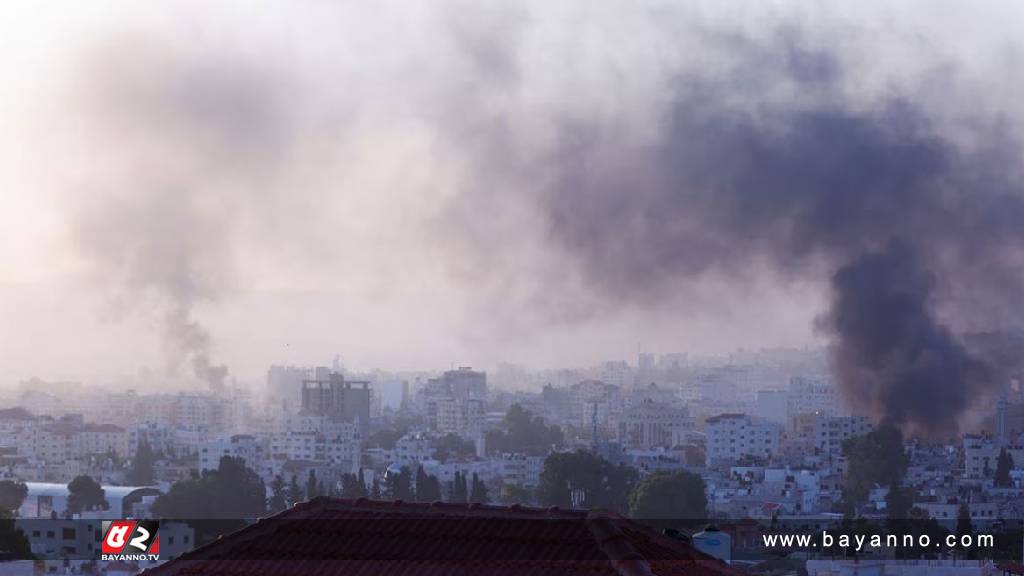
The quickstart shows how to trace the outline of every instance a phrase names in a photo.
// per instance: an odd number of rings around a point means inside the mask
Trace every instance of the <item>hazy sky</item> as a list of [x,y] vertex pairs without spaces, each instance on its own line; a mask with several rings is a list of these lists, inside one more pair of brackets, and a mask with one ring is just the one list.
[[[535,190],[552,188],[549,166],[577,124],[641,149],[661,131],[676,82],[694,72],[709,76],[776,56],[770,49],[781,36],[808,53],[828,53],[843,69],[840,98],[853,107],[896,94],[955,126],[981,111],[1019,129],[1022,5],[1014,2],[635,2],[582,0],[523,2],[400,2],[174,2],[2,3],[0,14],[0,384],[33,376],[101,381],[149,370],[191,379],[190,356],[200,351],[244,379],[259,379],[270,363],[325,363],[337,352],[351,368],[444,368],[452,364],[490,366],[502,360],[541,366],[575,365],[633,356],[638,345],[649,351],[723,352],[737,348],[821,343],[812,326],[826,303],[825,280],[783,277],[767,268],[738,276],[712,270],[644,298],[608,298],[600,277],[586,272],[537,205]],[[739,106],[810,97],[772,85],[768,89],[728,94]],[[615,258],[646,258],[623,249]],[[615,165],[616,155],[589,160]]]

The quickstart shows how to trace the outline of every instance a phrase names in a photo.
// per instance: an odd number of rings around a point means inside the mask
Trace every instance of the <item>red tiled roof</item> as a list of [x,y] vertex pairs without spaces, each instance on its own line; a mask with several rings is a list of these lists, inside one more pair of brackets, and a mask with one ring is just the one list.
[[699,552],[686,543],[661,534],[622,516],[605,512],[447,503],[421,503],[320,498],[300,504],[144,573],[153,576],[257,575],[286,576],[407,574],[416,576],[479,575],[513,576],[522,574],[562,576],[734,576],[743,572]]

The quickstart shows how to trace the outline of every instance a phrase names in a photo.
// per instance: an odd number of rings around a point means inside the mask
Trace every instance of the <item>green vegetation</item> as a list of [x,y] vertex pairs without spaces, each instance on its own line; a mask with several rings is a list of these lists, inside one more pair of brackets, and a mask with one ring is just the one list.
[[707,517],[707,500],[705,483],[699,475],[686,471],[655,474],[640,482],[629,496],[629,508],[631,516],[642,519],[699,519]]
[[483,481],[479,478],[477,473],[473,473],[472,478],[469,500],[470,502],[487,503],[489,500],[486,487]]
[[433,457],[438,460],[444,462],[451,458],[463,458],[475,456],[475,448],[474,444],[453,433],[450,433],[441,437],[434,441],[435,450]]
[[27,485],[20,481],[2,480],[0,483],[0,517],[13,517],[17,511],[22,505],[28,493]]
[[866,501],[870,490],[876,486],[889,486],[901,484],[908,465],[908,459],[904,449],[902,433],[896,428],[890,425],[884,425],[866,434],[845,440],[842,446],[843,454],[847,460],[847,470],[844,478],[843,493],[844,506],[847,512],[851,512],[856,505]]
[[[156,517],[194,519],[207,518],[242,519],[263,517],[268,512],[265,485],[256,473],[245,465],[244,459],[225,456],[220,459],[218,470],[206,472],[199,478],[176,482],[167,493],[158,497],[151,508]],[[276,481],[272,487],[277,488],[271,499],[272,507],[277,508],[283,503],[290,505],[302,491],[293,477],[292,485],[286,492]]]
[[67,501],[67,514],[76,514],[84,511],[97,509],[108,510],[110,505],[105,498],[105,491],[94,479],[86,475],[81,475],[74,478],[68,485],[69,495]]
[[1009,487],[1013,485],[1012,479],[1010,474],[1015,465],[1011,454],[1003,447],[1000,452],[997,462],[997,466],[994,477],[994,484],[999,487]]
[[561,447],[564,443],[564,436],[561,429],[557,426],[548,426],[543,418],[534,415],[517,404],[513,404],[506,414],[501,429],[493,429],[486,432],[485,441],[488,453],[518,452],[536,456],[543,456],[548,454],[553,447]]
[[136,454],[126,478],[128,483],[135,486],[147,486],[153,484],[154,480],[154,466],[157,459],[149,443],[144,440],[139,442],[136,450]]
[[587,451],[580,450],[575,452],[553,453],[546,459],[537,492],[537,497],[541,504],[549,506],[558,506],[566,508],[601,508],[624,513],[629,507],[629,495],[637,481],[637,471],[631,467],[614,464]]

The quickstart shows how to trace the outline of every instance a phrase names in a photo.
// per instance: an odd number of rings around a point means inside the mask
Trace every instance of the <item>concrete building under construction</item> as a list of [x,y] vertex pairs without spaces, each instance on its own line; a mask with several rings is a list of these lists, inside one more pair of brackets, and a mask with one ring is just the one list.
[[372,389],[368,381],[347,381],[342,374],[335,372],[327,374],[318,374],[316,378],[303,380],[302,389],[302,409],[304,413],[326,416],[339,421],[355,422],[364,431],[369,424]]

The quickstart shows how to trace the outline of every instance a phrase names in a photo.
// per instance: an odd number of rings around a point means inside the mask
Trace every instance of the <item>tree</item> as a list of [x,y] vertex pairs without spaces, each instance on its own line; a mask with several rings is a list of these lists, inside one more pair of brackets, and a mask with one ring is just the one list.
[[148,442],[142,439],[137,446],[135,457],[132,462],[132,466],[128,473],[127,478],[129,484],[137,486],[147,486],[153,484],[154,480],[154,467],[156,460],[156,456]]
[[35,556],[31,551],[30,543],[21,529],[17,527],[13,518],[0,518],[0,550],[7,559],[30,560],[34,560]]
[[629,466],[616,465],[590,452],[580,450],[573,452],[553,453],[546,458],[537,492],[537,498],[541,504],[566,508],[603,508],[621,512],[628,509],[628,497],[637,480],[637,471]]
[[888,486],[901,483],[907,467],[908,460],[904,449],[902,433],[892,425],[884,425],[866,434],[848,439],[843,442],[842,449],[847,461],[847,470],[844,478],[843,499],[850,505],[865,501],[871,489],[877,486]]
[[363,469],[364,468],[360,467],[357,474],[355,492],[355,497],[366,497],[368,494]]
[[705,483],[699,475],[686,471],[675,473],[663,473],[655,474],[638,483],[628,497],[630,514],[633,518],[650,519],[698,519],[707,517],[707,500]]
[[304,491],[300,486],[297,477],[297,475],[293,474],[288,489],[288,505],[291,506],[298,502],[303,501],[305,495]]
[[26,484],[20,481],[2,480],[0,483],[0,517],[6,512],[8,517],[13,517],[23,503],[28,493],[28,489]]
[[539,456],[547,455],[553,447],[561,447],[564,443],[564,436],[560,427],[554,425],[548,426],[542,417],[536,416],[518,404],[513,404],[507,412],[502,424],[502,429],[493,429],[488,431],[485,437],[487,449],[491,453],[516,452]]
[[305,499],[306,492],[299,484],[299,476],[292,474],[292,481],[288,486],[288,505],[290,506]]
[[428,502],[434,502],[442,500],[441,488],[439,479],[433,475],[428,475],[426,479],[426,483],[420,500]]
[[267,507],[270,514],[275,514],[284,510],[288,507],[287,486],[282,477],[278,474],[273,480],[270,487],[273,495],[268,499]]
[[341,495],[342,497],[351,499],[358,498],[357,485],[358,480],[355,474],[344,474],[341,479]]
[[958,510],[958,513],[956,527],[956,533],[958,537],[973,534],[973,528],[970,515],[969,505],[965,500],[961,500]]
[[[166,518],[204,519],[208,518],[237,519],[257,518],[265,515],[267,511],[266,487],[257,474],[246,466],[244,459],[224,455],[216,470],[205,472],[200,478],[175,482],[166,494],[157,497],[151,509],[155,516]],[[289,506],[294,503],[293,497],[302,493],[284,489],[283,482],[274,481],[278,491],[271,499],[277,507],[284,499]],[[293,488],[298,487],[293,476]]]
[[89,476],[85,475],[81,475],[74,478],[68,485],[69,495],[67,499],[67,509],[70,514],[76,514],[86,510],[99,509],[105,510],[109,509],[109,504],[105,498],[105,490],[93,479]]
[[319,495],[318,484],[317,478],[314,470],[310,468],[306,486],[306,499],[311,500]]
[[473,473],[469,501],[480,503],[487,503],[489,500],[486,487],[482,479],[480,479],[477,473]]
[[466,485],[466,475],[456,470],[455,473],[455,478],[452,482],[452,487],[450,496],[448,499],[449,502],[466,502],[469,498],[469,490]]
[[428,482],[426,474],[422,466],[417,466],[416,472],[415,489],[415,500],[420,501],[426,501],[424,497]]
[[358,474],[343,474],[341,481],[341,496],[347,498],[355,499],[360,498],[364,498],[368,496],[368,492],[366,487],[363,469],[359,468]]
[[372,483],[372,487],[370,495],[370,498],[374,500],[381,500],[381,492],[379,482],[375,476]]
[[433,456],[436,459],[443,462],[453,457],[458,458],[473,456],[475,453],[475,448],[474,444],[453,433],[449,433],[434,441],[435,450]]
[[388,473],[385,480],[388,494],[391,499],[396,500],[412,500],[413,498],[411,483],[411,473],[407,467],[402,467],[399,473]]
[[887,519],[894,521],[904,520],[909,518],[910,511],[913,506],[914,494],[914,490],[909,487],[904,487],[898,483],[894,482],[889,485],[889,490],[886,496],[886,507]]
[[1000,452],[997,462],[997,466],[994,477],[994,485],[1001,487],[1009,487],[1014,485],[1010,474],[1015,465],[1011,454],[1003,447]]

